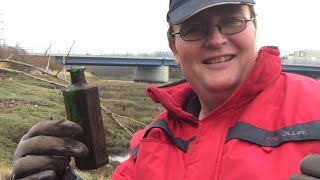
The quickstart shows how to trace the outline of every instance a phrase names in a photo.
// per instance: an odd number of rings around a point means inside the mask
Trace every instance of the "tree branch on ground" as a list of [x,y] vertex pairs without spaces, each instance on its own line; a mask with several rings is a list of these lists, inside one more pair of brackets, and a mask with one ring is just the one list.
[[131,136],[133,135],[134,131],[130,131],[126,126],[125,128],[125,125],[121,123],[118,119],[114,117],[114,113],[110,111],[110,110],[106,108],[102,105],[100,105],[100,106],[103,111],[104,112],[113,120],[120,126]]
[[60,84],[55,82],[40,78],[36,76],[26,73],[21,71],[15,70],[4,68],[0,68],[0,71],[8,72],[16,74],[23,74],[25,75],[33,78],[40,81],[46,82],[50,84],[58,86],[62,88],[66,87],[67,85]]
[[115,135],[116,133],[108,128],[107,131],[108,131],[113,134]]
[[[136,123],[146,126],[147,124],[140,122],[131,118],[127,117],[114,113],[113,112],[114,116],[117,116],[122,118],[127,119]],[[125,100],[108,100],[100,98],[100,101],[107,102],[123,102],[130,103],[134,103],[136,102]]]
[[115,113],[113,113],[114,115],[122,118],[127,119],[136,123],[146,126],[148,124],[143,123],[133,119],[123,116],[119,115]]
[[27,63],[19,62],[20,61],[9,60],[9,58],[5,59],[0,59],[0,62],[5,62],[10,63],[17,64],[33,68],[39,71],[44,74],[46,74],[50,76],[58,79],[66,83],[70,84],[70,82],[54,75],[54,74],[49,73],[35,66],[31,65]]
[[[43,55],[41,60],[31,66],[37,67],[36,66],[40,63],[41,63],[47,54],[52,45],[51,43],[49,47],[47,50],[46,50],[44,55]],[[29,68],[30,67],[26,68],[27,69],[23,70],[24,72],[28,70]],[[9,59],[11,58],[6,58]]]

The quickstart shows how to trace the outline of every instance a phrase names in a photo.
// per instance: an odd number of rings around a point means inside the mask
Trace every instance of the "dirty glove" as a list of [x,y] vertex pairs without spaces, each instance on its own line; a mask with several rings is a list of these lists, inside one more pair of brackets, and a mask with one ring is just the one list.
[[73,169],[69,166],[67,166],[65,170],[64,170],[62,175],[57,175],[55,171],[51,170],[44,171],[34,174],[24,177],[20,179],[17,179],[13,177],[12,179],[17,180],[61,180],[83,180],[81,177],[77,176]]
[[56,120],[51,121],[47,121],[41,122],[32,127],[27,134],[22,137],[18,145],[14,156],[13,179],[54,179],[76,179],[76,176],[69,164],[71,157],[85,157],[88,153],[87,146],[80,142],[73,139],[82,135],[82,128],[77,124],[70,121]]
[[303,174],[297,174],[290,177],[289,180],[320,180],[320,154],[311,154],[313,155],[306,156],[302,161],[300,165],[300,169],[302,173]]

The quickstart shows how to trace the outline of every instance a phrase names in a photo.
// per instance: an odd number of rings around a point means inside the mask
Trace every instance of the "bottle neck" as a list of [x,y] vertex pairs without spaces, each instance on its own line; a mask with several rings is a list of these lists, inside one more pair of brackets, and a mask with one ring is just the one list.
[[71,72],[71,83],[74,84],[86,84],[86,80],[84,74],[79,74],[81,73],[74,75],[73,76]]
[[73,69],[69,69],[68,71],[70,72],[71,78],[71,83],[74,84],[86,84],[86,81],[84,72],[84,68],[75,68]]

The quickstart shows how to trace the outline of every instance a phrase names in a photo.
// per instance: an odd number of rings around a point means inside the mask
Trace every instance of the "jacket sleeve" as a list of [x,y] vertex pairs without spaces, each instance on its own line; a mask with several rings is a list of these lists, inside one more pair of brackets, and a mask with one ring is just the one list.
[[128,159],[119,165],[113,173],[111,180],[133,180],[133,175],[135,166],[134,159],[132,154],[132,150],[136,147],[137,147],[144,134],[146,130],[145,129],[137,132],[135,134],[132,138],[130,142],[130,155],[129,159]]
[[130,158],[119,165],[114,172],[112,176],[111,180],[133,180],[134,163],[134,161],[132,157],[132,155],[130,155]]

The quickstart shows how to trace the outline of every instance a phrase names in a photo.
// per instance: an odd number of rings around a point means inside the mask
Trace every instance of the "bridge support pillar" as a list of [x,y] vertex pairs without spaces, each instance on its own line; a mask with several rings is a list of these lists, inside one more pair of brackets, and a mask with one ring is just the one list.
[[168,82],[169,78],[169,66],[157,66],[155,67],[136,67],[134,70],[134,81],[138,81],[155,82]]

